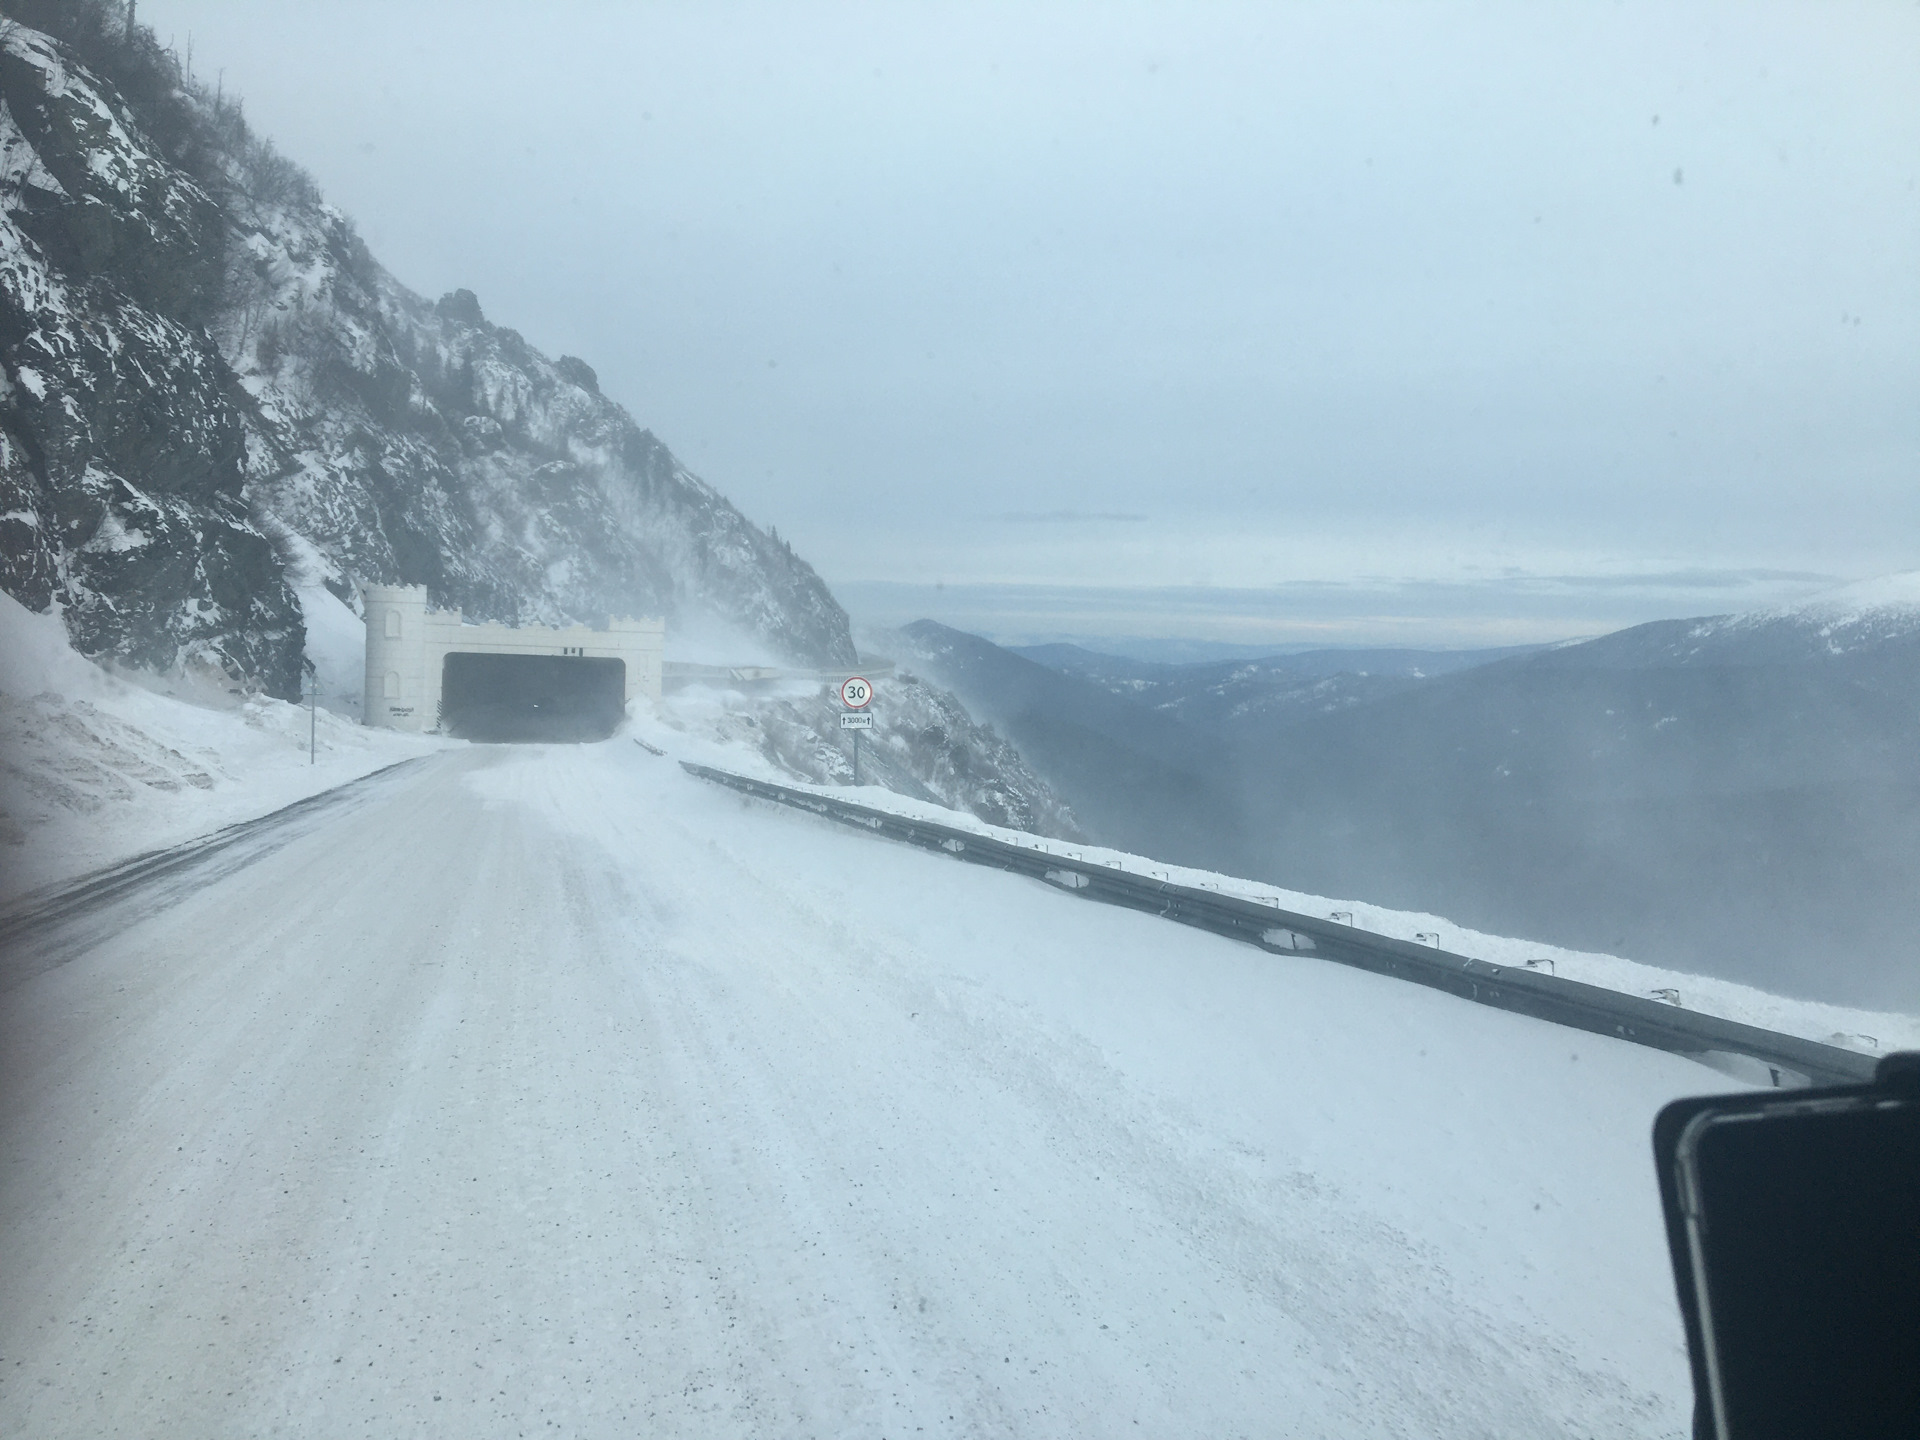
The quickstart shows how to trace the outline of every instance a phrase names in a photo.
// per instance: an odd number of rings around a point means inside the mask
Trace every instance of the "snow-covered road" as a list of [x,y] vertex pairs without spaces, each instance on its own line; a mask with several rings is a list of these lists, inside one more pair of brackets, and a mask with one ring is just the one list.
[[210,884],[183,878],[26,938],[9,958],[0,1028],[0,1434],[26,1436],[1658,1435],[1684,1430],[1686,1373],[1665,1270],[1645,1134],[1661,1101],[1726,1085],[1690,1064],[1316,962],[1278,957],[740,799],[618,740],[593,746],[442,752]]

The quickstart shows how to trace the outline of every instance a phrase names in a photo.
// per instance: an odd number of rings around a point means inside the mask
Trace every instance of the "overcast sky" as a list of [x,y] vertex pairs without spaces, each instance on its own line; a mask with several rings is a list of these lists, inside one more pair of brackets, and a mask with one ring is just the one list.
[[315,176],[400,280],[428,296],[471,287],[492,320],[596,366],[604,388],[757,521],[777,525],[860,617],[891,622],[926,613],[1007,639],[1177,634],[1243,642],[1505,643],[1783,600],[1838,579],[1920,567],[1920,5],[1875,4],[1074,5],[510,3],[506,0],[140,0],[139,16],[246,103],[251,119]]

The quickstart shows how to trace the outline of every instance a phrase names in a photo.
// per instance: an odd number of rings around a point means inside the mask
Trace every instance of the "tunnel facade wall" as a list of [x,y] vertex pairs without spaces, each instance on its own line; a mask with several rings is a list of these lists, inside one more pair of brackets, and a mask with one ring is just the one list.
[[615,619],[602,631],[585,626],[555,627],[465,623],[459,610],[429,609],[425,586],[367,586],[363,593],[366,625],[365,724],[377,727],[422,732],[439,728],[445,658],[452,653],[577,656],[622,660],[625,667],[625,703],[641,696],[655,700],[660,696],[666,622],[660,619]]

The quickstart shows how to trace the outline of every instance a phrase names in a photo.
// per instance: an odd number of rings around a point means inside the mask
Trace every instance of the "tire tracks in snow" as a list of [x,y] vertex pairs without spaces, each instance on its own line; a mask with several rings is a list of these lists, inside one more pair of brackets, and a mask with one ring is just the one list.
[[0,994],[70,959],[121,930],[253,864],[351,809],[376,801],[385,789],[439,756],[408,758],[263,815],[166,848],[142,854],[43,892],[30,894],[0,914]]

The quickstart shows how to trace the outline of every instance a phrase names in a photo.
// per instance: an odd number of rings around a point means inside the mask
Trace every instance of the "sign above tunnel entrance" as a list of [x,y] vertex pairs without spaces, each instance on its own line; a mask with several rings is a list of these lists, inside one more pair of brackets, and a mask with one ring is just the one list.
[[873,687],[865,677],[855,676],[843,681],[840,687],[840,695],[844,705],[851,710],[861,710],[868,706],[874,697]]

